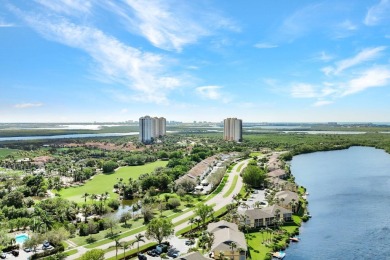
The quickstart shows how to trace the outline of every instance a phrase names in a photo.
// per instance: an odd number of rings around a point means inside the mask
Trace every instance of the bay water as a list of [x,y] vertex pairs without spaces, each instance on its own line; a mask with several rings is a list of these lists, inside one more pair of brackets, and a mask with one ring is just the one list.
[[390,155],[383,150],[367,147],[352,147],[345,150],[321,152],[295,156],[291,162],[291,169],[297,183],[307,188],[310,213],[313,217],[300,228],[300,242],[292,245],[286,250],[288,260],[295,259],[390,259]]

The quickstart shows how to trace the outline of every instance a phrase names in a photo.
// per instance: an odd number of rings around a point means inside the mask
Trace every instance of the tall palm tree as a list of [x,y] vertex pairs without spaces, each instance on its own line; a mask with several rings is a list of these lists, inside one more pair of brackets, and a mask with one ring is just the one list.
[[122,245],[121,243],[123,250],[123,259],[126,259],[126,253],[125,255],[126,250],[130,248],[130,244],[127,242],[122,242]]
[[137,234],[135,237],[135,241],[133,241],[131,245],[135,245],[133,244],[137,243],[137,256],[139,252],[139,242],[145,242],[144,237],[146,237],[142,234]]
[[191,217],[188,222],[190,225],[190,229],[192,232],[192,224],[196,223],[195,222],[195,218],[193,217]]
[[85,192],[82,196],[82,198],[84,198],[85,202],[85,204],[88,197],[89,197],[89,193],[87,193]]
[[237,247],[237,244],[235,242],[231,242],[229,246],[231,250],[231,253],[234,259],[234,251]]
[[116,252],[116,260],[118,257],[118,248],[122,246],[120,242],[120,238],[119,237],[115,237],[114,239]]

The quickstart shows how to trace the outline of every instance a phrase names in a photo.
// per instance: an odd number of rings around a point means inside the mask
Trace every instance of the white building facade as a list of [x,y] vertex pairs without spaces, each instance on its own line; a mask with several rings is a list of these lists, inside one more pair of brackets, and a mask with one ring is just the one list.
[[224,140],[231,141],[241,142],[242,140],[242,121],[241,119],[233,118],[228,118],[224,120]]
[[149,144],[147,143],[152,143],[154,139],[161,137],[166,135],[166,119],[163,117],[159,117],[161,118],[156,117],[144,116],[139,119],[139,139],[142,143]]

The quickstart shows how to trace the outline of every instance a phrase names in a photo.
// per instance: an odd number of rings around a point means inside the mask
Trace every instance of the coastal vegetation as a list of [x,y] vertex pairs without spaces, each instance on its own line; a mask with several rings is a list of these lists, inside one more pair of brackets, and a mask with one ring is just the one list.
[[[315,135],[292,133],[282,133],[246,134],[242,143],[224,142],[219,134],[207,133],[175,134],[166,136],[162,143],[144,146],[132,137],[121,137],[98,139],[56,140],[9,142],[0,143],[0,228],[3,251],[13,247],[12,238],[15,232],[28,231],[30,235],[26,242],[31,248],[47,240],[58,249],[64,240],[69,240],[76,245],[87,245],[90,249],[148,229],[148,225],[162,218],[168,221],[191,209],[199,219],[199,223],[192,222],[189,226],[177,233],[192,237],[200,236],[209,221],[220,218],[232,219],[235,206],[243,205],[254,188],[261,188],[267,185],[265,180],[267,169],[265,163],[269,154],[274,151],[284,151],[279,157],[284,161],[290,160],[295,154],[342,149],[352,146],[370,146],[383,149],[390,153],[390,134],[371,132],[364,134],[347,135],[323,134]],[[242,175],[245,186],[239,194],[235,195],[233,206],[227,205],[216,212],[199,202],[204,200],[206,196],[191,192],[193,188],[201,183],[199,178],[189,186],[176,185],[176,181],[202,160],[214,155],[235,152],[242,158],[252,158],[244,169],[243,162],[237,162],[239,171],[243,170]],[[240,228],[245,231],[253,260],[270,256],[265,253],[285,247],[286,238],[295,233],[301,221],[307,220],[305,201],[300,201],[300,208],[294,217],[294,224],[282,225],[267,234],[260,230],[250,230],[244,226]],[[208,199],[220,193],[227,184],[232,186],[223,194],[224,198],[231,196],[239,177],[232,178],[232,183],[227,183],[228,177],[236,163],[231,161],[209,179],[214,185]],[[64,236],[53,238],[43,235],[60,231]],[[126,207],[125,212],[117,213],[121,207]],[[262,243],[261,247],[253,247],[258,243]],[[190,216],[186,222],[195,216]],[[289,182],[294,183],[292,177]],[[300,186],[299,191],[304,192]]]

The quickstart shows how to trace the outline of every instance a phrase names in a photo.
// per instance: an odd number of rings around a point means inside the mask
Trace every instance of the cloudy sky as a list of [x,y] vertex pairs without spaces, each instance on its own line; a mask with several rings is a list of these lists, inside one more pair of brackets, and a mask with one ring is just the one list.
[[138,118],[143,115],[164,116],[169,120],[192,121],[196,120],[219,121],[225,117],[234,116],[253,122],[325,122],[329,121],[352,122],[370,121],[375,122],[389,121],[390,101],[390,0],[368,0],[362,1],[336,0],[312,1],[252,0],[242,1],[208,0],[186,1],[176,0],[149,1],[139,0],[3,0],[0,6],[0,122],[44,122],[121,121]]

